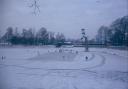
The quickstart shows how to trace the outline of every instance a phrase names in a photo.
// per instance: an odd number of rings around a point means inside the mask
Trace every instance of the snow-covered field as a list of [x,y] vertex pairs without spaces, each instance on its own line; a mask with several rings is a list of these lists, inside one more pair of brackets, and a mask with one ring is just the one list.
[[103,48],[91,48],[90,47],[89,52],[83,52],[84,48],[62,48],[61,52],[59,52],[59,49],[52,47],[15,47],[11,48],[0,48],[0,89],[128,89],[128,51],[118,50]]

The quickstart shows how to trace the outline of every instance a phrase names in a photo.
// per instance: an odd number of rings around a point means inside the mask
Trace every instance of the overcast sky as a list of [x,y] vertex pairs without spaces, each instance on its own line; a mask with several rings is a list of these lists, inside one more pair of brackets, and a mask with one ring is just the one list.
[[0,0],[0,29],[1,33],[0,34],[4,33],[7,27],[11,26],[14,27],[18,27],[20,31],[23,28],[27,28],[32,27],[36,29],[40,29],[38,28],[43,27],[47,28],[47,30],[55,32],[60,32],[64,33],[67,37],[74,38],[80,38],[80,29],[83,28],[87,29],[87,34],[89,38],[93,38],[95,36],[98,29],[101,25],[104,25],[109,26],[110,23],[116,19],[120,17],[124,16],[128,14],[128,4],[127,0],[38,0],[38,3],[40,10],[39,14],[37,11],[37,15],[32,14],[33,8],[31,8],[29,7],[33,1],[34,0]]

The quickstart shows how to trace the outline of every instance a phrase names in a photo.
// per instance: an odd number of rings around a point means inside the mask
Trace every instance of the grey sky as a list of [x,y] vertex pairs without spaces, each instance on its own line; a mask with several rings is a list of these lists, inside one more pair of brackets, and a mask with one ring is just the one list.
[[74,38],[79,38],[80,36],[80,29],[83,28],[87,29],[87,33],[89,38],[91,38],[95,36],[98,29],[101,25],[105,25],[107,26],[114,20],[120,17],[124,16],[128,14],[127,4],[127,0],[38,0],[41,12],[36,15],[34,15],[31,13],[33,10],[33,9],[28,7],[32,2],[34,0],[0,0],[0,13],[0,20],[1,22],[0,27],[1,33],[4,33],[6,29],[8,26],[17,27],[18,27],[20,31],[23,28],[27,28],[32,27],[36,29],[38,29],[41,27],[45,27],[50,31],[56,32],[60,32],[64,33],[67,37]]

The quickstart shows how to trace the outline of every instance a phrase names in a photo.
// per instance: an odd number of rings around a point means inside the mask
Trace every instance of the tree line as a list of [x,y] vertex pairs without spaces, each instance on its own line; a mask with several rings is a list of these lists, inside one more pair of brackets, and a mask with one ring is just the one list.
[[[72,43],[73,44],[77,45],[81,45],[82,43],[81,39],[66,39],[64,35],[65,34],[59,33],[57,33],[57,34],[53,32],[48,31],[45,27],[40,28],[36,33],[35,30],[31,28],[27,29],[23,28],[21,32],[18,32],[18,28],[13,29],[13,27],[9,27],[6,29],[6,33],[0,38],[0,42],[6,43],[6,42],[16,45],[53,45],[59,42],[61,43],[65,43],[63,42],[68,41]],[[102,25],[98,30],[96,37],[94,39],[88,40],[88,43],[91,44],[97,44],[117,46],[128,46],[128,16],[123,16],[125,17],[119,18],[117,19],[110,24],[110,26],[106,26]]]
[[124,16],[124,17],[116,19],[116,20],[112,22],[110,26],[104,26],[104,25],[100,27],[97,33],[96,38],[96,42],[100,44],[110,45],[119,46],[128,46],[128,16]]
[[8,42],[15,45],[41,45],[56,44],[58,42],[62,42],[62,44],[65,40],[65,38],[64,34],[60,33],[55,34],[54,32],[47,31],[47,29],[43,27],[41,28],[36,32],[35,33],[34,29],[31,28],[27,29],[23,28],[21,33],[18,32],[18,28],[13,29],[12,27],[8,27],[5,34],[1,37],[1,41],[6,42]]

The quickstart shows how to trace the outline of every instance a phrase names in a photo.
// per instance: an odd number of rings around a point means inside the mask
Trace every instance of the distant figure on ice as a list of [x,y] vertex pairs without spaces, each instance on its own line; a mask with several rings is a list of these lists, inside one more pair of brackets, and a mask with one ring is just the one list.
[[59,49],[59,53],[62,53],[63,50],[61,49]]
[[65,58],[65,56],[61,56],[63,57],[64,60]]
[[70,50],[70,53],[72,53],[72,50]]
[[86,62],[88,59],[87,55],[85,58]]
[[78,51],[76,51],[76,54],[78,54]]
[[5,56],[0,57],[2,58],[3,61],[5,58]]

